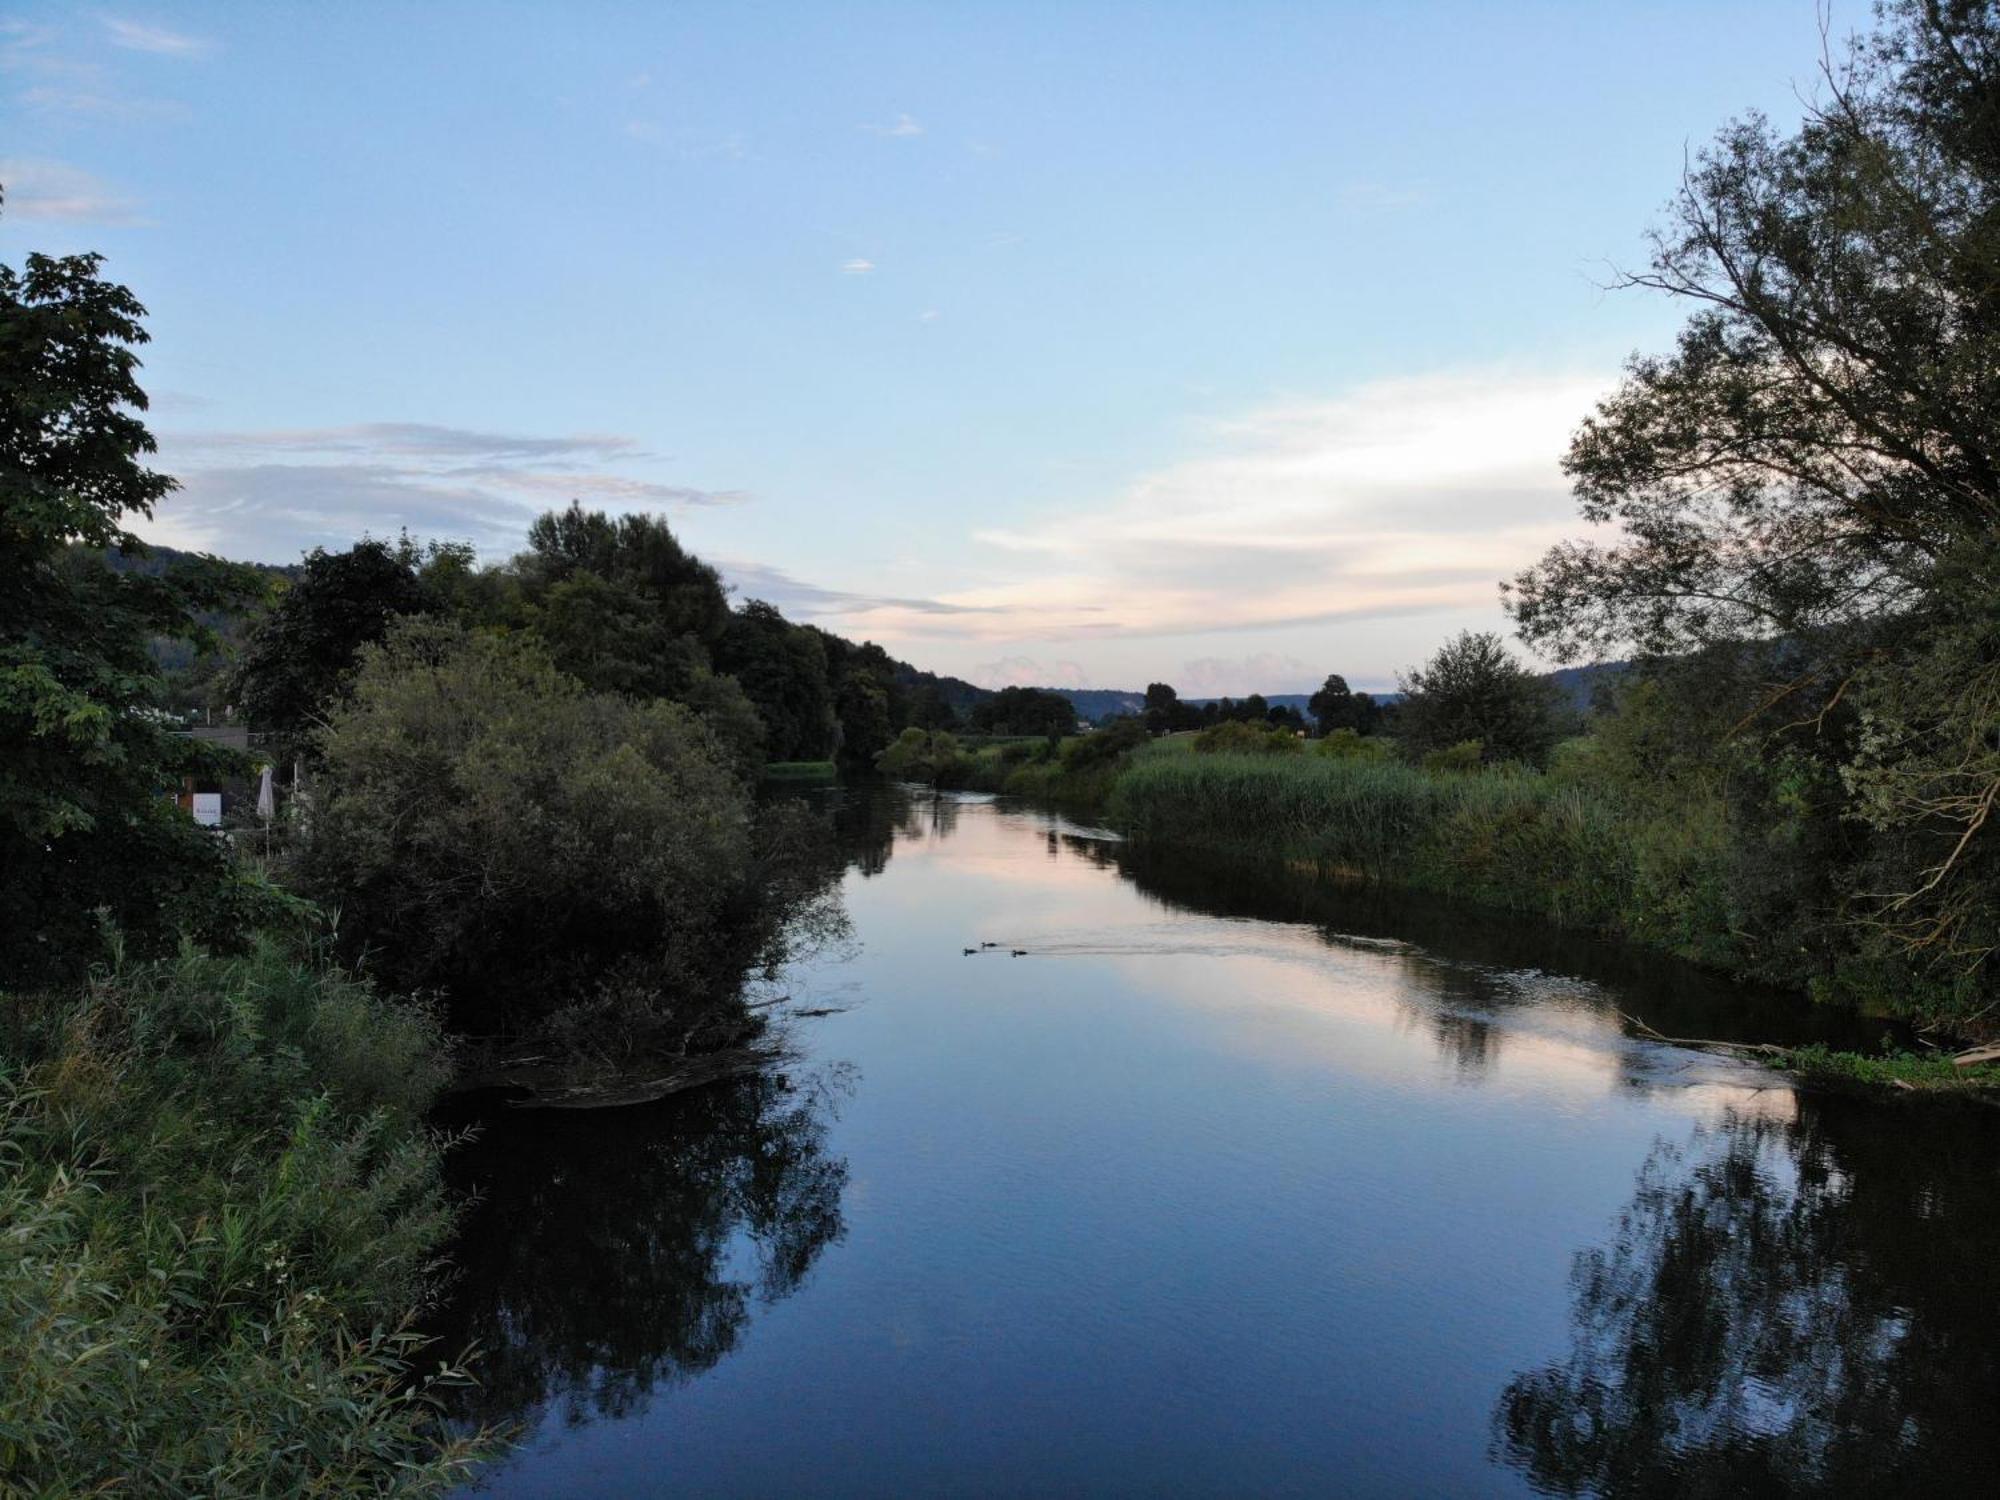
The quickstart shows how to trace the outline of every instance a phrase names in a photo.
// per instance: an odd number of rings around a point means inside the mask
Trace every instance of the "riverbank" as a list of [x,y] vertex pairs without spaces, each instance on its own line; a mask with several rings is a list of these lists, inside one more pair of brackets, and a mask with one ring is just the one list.
[[1775,985],[1863,1014],[1898,1018],[1933,1033],[1940,1051],[1877,1057],[1842,1053],[1796,1059],[1800,1074],[1947,1092],[2000,1083],[1991,1065],[1954,1068],[1945,1045],[1980,1039],[1978,1018],[1960,1016],[1951,996],[1893,957],[1868,948],[1831,895],[1805,924],[1775,916],[1786,908],[1770,894],[1769,851],[1742,847],[1720,794],[1638,795],[1597,776],[1585,741],[1546,772],[1520,767],[1460,771],[1412,766],[1385,754],[1201,753],[1187,735],[1132,742],[1107,754],[1090,736],[1059,746],[964,756],[947,771],[951,783],[1088,811],[1132,839],[1163,846],[1254,855],[1310,871],[1320,878],[1418,890],[1630,942],[1731,975]]

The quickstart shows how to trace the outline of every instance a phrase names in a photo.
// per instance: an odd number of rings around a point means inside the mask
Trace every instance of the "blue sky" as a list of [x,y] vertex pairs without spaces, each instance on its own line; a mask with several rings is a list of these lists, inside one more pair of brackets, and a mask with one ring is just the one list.
[[[1793,118],[1820,55],[1812,0],[1663,4],[369,5],[18,5],[0,23],[0,256],[97,248],[152,311],[146,374],[165,466],[185,483],[144,535],[264,561],[403,527],[508,554],[535,510],[568,501],[661,511],[747,595],[976,681],[1130,687],[1165,678],[1189,693],[1301,690],[1331,670],[1379,687],[1457,628],[1501,626],[1496,583],[1577,526],[1556,465],[1566,436],[1632,349],[1663,346],[1680,314],[1654,299],[1601,290],[1610,264],[1635,265],[1688,148],[1745,107]],[[1843,0],[1835,29],[1866,24],[1861,4]]]

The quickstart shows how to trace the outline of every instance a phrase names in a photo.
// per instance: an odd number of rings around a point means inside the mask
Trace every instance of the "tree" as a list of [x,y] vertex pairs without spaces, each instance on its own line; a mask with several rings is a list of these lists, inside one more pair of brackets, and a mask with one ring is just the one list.
[[773,605],[754,599],[733,614],[715,646],[715,666],[736,678],[764,721],[767,753],[775,761],[824,760],[835,753],[838,728],[823,642],[814,630],[789,623]]
[[463,1025],[489,1032],[619,984],[643,990],[667,1006],[693,1006],[736,978],[741,905],[752,859],[750,803],[723,750],[686,707],[589,693],[557,670],[532,638],[493,636],[437,620],[412,619],[363,651],[350,693],[334,710],[319,742],[322,770],[301,869],[311,891],[342,915],[339,932],[348,950],[396,987],[443,990]]
[[979,732],[998,735],[1041,735],[1054,738],[1074,733],[1078,716],[1069,699],[1061,693],[1045,689],[1010,686],[978,704],[970,715],[970,725]]
[[1545,760],[1556,739],[1555,690],[1544,680],[1529,673],[1512,658],[1498,634],[1464,631],[1440,648],[1426,665],[1403,675],[1400,735],[1405,750],[1415,758],[1477,740],[1484,761],[1518,760],[1537,766]]
[[633,586],[611,581],[592,572],[579,570],[546,590],[532,615],[534,631],[547,643],[556,666],[593,690],[646,698],[683,698],[697,674],[707,671],[709,654],[692,634],[673,635],[662,612]]
[[585,511],[574,501],[566,510],[543,513],[529,526],[529,550],[516,560],[516,568],[534,594],[584,572],[634,591],[655,605],[668,636],[690,635],[712,648],[732,621],[726,592],[715,569],[684,549],[662,517],[630,514],[613,520],[605,511]]
[[1331,673],[1308,701],[1307,709],[1315,720],[1322,735],[1347,728],[1358,734],[1367,734],[1373,731],[1380,717],[1372,695],[1352,691],[1343,676]]
[[302,576],[279,594],[270,610],[252,629],[234,674],[239,704],[251,725],[295,746],[302,744],[341,692],[362,647],[381,639],[395,619],[428,610],[432,599],[421,574],[422,552],[406,537],[396,544],[369,538],[340,553],[317,548],[306,556]]
[[1786,644],[1744,723],[1832,730],[1814,753],[1836,765],[1854,797],[1850,810],[1899,853],[1856,886],[1890,892],[1865,917],[1912,956],[1972,983],[1999,941],[2000,867],[1990,815],[2000,800],[2000,750],[1990,730],[2000,691],[2000,639],[1990,602],[2000,594],[2000,306],[2000,7],[1971,0],[1891,0],[1878,33],[1854,43],[1793,135],[1783,136],[1754,114],[1728,127],[1686,175],[1647,269],[1624,280],[1690,304],[1692,313],[1671,355],[1633,359],[1623,384],[1580,429],[1565,460],[1586,519],[1623,528],[1615,542],[1564,544],[1515,581],[1512,604],[1524,637],[1567,661],[1626,643],[1659,655],[1758,641]]
[[250,592],[249,572],[205,559],[154,576],[106,567],[106,550],[143,555],[145,545],[122,525],[126,514],[149,517],[175,483],[143,465],[156,446],[139,415],[148,404],[136,377],[145,311],[130,291],[100,277],[101,257],[28,255],[22,270],[0,265],[0,989],[51,982],[76,975],[103,952],[103,921],[116,926],[131,951],[161,950],[186,931],[218,944],[236,940],[250,919],[250,895],[219,840],[186,817],[169,797],[188,773],[221,765],[214,751],[173,735],[148,707],[159,683],[147,649],[150,638],[201,639],[195,612],[240,603]]

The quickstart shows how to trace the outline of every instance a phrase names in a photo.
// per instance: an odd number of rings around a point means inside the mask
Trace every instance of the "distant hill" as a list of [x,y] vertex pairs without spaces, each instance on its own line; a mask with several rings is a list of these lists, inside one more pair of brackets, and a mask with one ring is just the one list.
[[1558,669],[1544,676],[1560,690],[1569,705],[1579,712],[1588,713],[1592,711],[1599,693],[1615,689],[1621,679],[1631,671],[1633,665],[1625,660]]
[[1096,689],[1062,689],[1053,689],[1069,699],[1080,718],[1094,723],[1106,717],[1140,712],[1144,706],[1144,696],[1142,692]]

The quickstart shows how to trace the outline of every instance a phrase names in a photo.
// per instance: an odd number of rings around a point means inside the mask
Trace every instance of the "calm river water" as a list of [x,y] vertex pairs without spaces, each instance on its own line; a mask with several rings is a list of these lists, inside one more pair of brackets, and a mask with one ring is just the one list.
[[803,1062],[785,1073],[635,1110],[502,1116],[456,1166],[485,1196],[467,1224],[451,1335],[486,1346],[481,1412],[526,1423],[525,1445],[480,1487],[499,1496],[1894,1494],[1989,1492],[2000,1412],[2000,1112],[1877,1105],[1795,1092],[1770,1074],[1638,1038],[1621,1011],[1671,1035],[1874,1041],[1873,1028],[1516,922],[1336,890],[1197,858],[1153,856],[1051,815],[985,799],[877,788],[829,792],[849,852],[850,947],[793,975],[792,994],[836,1013],[802,1023]]

